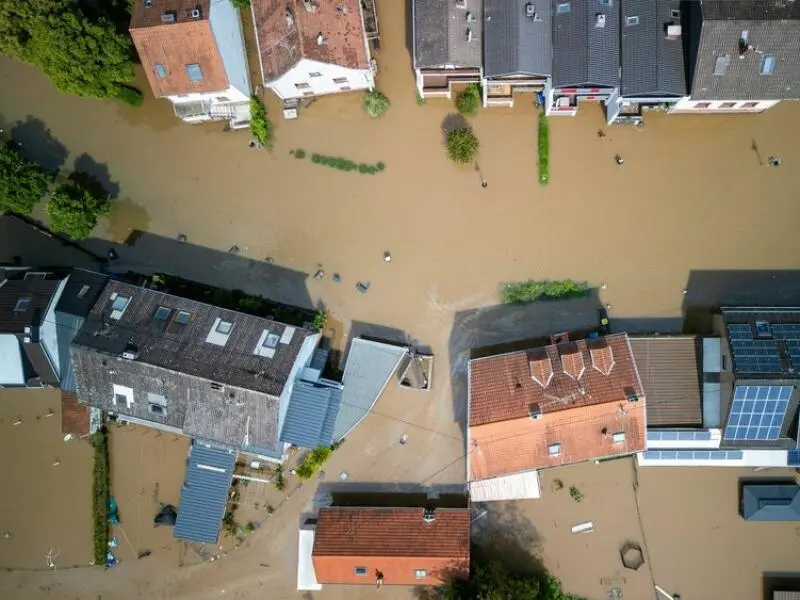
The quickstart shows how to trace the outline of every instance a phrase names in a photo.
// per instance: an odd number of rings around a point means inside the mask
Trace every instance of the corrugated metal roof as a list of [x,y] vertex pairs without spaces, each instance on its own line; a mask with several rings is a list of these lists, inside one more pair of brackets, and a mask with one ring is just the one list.
[[369,413],[392,375],[407,352],[405,347],[356,338],[352,342],[345,367],[343,378],[343,392],[341,406],[334,430],[334,440],[339,440],[346,435]]
[[698,427],[702,425],[702,419],[698,354],[699,340],[694,336],[659,336],[646,338],[630,338],[631,346],[647,401],[647,427],[660,426],[687,426]]
[[217,543],[220,527],[225,512],[236,456],[233,451],[209,446],[196,442],[190,450],[189,461],[183,488],[181,492],[177,520],[173,533],[176,539],[206,543]]
[[281,441],[306,448],[312,448],[331,445],[333,437],[334,427],[341,403],[342,397],[342,384],[322,380],[319,384],[306,381],[298,381],[294,384],[282,430],[280,436]]
[[800,591],[777,591],[773,592],[773,596],[772,600],[800,600]]

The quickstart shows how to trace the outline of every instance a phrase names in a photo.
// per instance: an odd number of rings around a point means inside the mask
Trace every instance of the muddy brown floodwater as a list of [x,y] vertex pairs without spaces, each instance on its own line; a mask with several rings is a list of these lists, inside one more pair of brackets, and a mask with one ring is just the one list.
[[[378,83],[393,105],[383,118],[372,121],[361,112],[359,95],[322,98],[303,110],[299,121],[281,121],[277,99],[268,96],[268,109],[276,123],[274,151],[250,151],[247,132],[223,133],[221,125],[184,126],[175,119],[167,102],[149,99],[141,109],[61,95],[33,68],[0,58],[0,113],[29,151],[51,166],[77,167],[97,175],[118,198],[116,210],[97,227],[96,235],[121,242],[137,229],[169,237],[186,234],[191,242],[224,251],[236,244],[250,258],[274,257],[277,264],[310,273],[322,262],[328,275],[338,271],[343,282],[308,280],[311,299],[323,301],[347,327],[354,320],[378,323],[404,331],[437,353],[430,407],[416,413],[420,422],[458,436],[452,408],[448,348],[455,313],[497,303],[497,284],[508,280],[569,277],[606,285],[600,293],[614,317],[679,317],[689,274],[697,270],[796,269],[800,252],[797,191],[800,187],[800,105],[788,102],[758,116],[647,116],[645,129],[614,127],[602,141],[595,132],[604,125],[600,107],[586,104],[575,118],[551,119],[550,185],[542,188],[537,181],[536,119],[533,105],[523,97],[515,108],[484,110],[471,121],[481,141],[480,170],[490,186],[481,189],[478,171],[452,167],[443,153],[441,126],[455,107],[443,99],[417,106],[406,39],[404,2],[377,0],[382,36]],[[216,565],[194,584],[189,574],[165,575],[163,588],[139,564],[113,576],[130,578],[130,595],[100,572],[92,575],[104,598],[135,596],[135,579],[146,580],[149,597],[202,594],[206,582],[227,580]],[[375,176],[342,173],[293,158],[288,151],[298,148],[368,162],[384,161],[387,171]],[[239,564],[241,598],[259,597],[257,585],[272,581],[245,570],[266,560],[270,536],[258,547],[259,557]],[[669,497],[670,489],[649,478],[652,503]],[[747,598],[733,578],[721,598]],[[772,154],[784,159],[780,169],[764,167],[761,160]],[[353,285],[360,280],[372,282],[368,294],[358,294]],[[292,545],[279,560],[292,564]],[[614,164],[614,154],[625,156],[623,168]],[[294,591],[273,594],[273,598],[296,597]],[[392,252],[392,263],[382,260],[385,250]]]

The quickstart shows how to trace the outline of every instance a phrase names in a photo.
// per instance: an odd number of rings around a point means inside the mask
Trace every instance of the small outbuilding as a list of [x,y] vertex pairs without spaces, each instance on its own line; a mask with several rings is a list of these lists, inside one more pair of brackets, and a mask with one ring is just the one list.
[[794,483],[780,483],[746,483],[742,485],[741,494],[740,514],[746,521],[800,521],[800,486]]

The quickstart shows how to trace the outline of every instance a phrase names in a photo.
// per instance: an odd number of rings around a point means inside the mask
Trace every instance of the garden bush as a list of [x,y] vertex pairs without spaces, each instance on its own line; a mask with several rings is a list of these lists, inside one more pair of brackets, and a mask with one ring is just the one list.
[[310,479],[325,463],[329,458],[337,446],[319,446],[311,451],[300,465],[296,468],[295,472],[298,477],[304,480]]
[[115,98],[131,106],[138,107],[142,105],[144,101],[143,93],[137,88],[127,85],[119,85],[115,92]]
[[362,101],[362,108],[371,118],[378,118],[384,114],[389,109],[390,105],[388,98],[380,92],[376,90],[365,92]]
[[[337,157],[323,155],[315,153],[311,155],[311,162],[346,172],[357,171],[362,174],[376,174],[381,171],[385,170],[385,164],[380,162],[375,164],[361,163],[357,163],[348,159]],[[297,150],[294,155],[297,156]]]
[[306,156],[306,151],[303,149],[297,149],[293,151],[293,156],[298,159],[304,159]]
[[504,284],[501,290],[501,298],[504,303],[511,304],[517,304],[534,302],[542,300],[550,300],[571,298],[585,296],[590,289],[586,283],[568,279],[566,280],[544,281],[531,280]]
[[109,510],[110,482],[108,444],[107,434],[104,429],[93,435],[92,440],[94,451],[93,484],[92,498],[93,502],[93,552],[95,565],[105,565],[109,539]]
[[449,132],[446,137],[446,146],[448,158],[458,165],[463,165],[468,164],[474,161],[477,155],[480,144],[478,139],[470,128],[460,128]]
[[77,240],[85,239],[89,236],[97,223],[98,217],[109,212],[112,206],[108,196],[102,197],[96,193],[87,189],[74,179],[71,178],[56,188],[45,206],[46,211],[50,218],[50,228],[54,231],[64,233]]
[[249,0],[232,0],[232,4],[237,8],[240,10],[244,11],[249,9],[251,4]]
[[0,145],[0,211],[9,210],[24,214],[29,214],[45,193],[52,180],[52,176],[45,170],[17,151],[11,143]]
[[474,83],[467,85],[465,90],[458,94],[456,100],[456,104],[459,114],[466,116],[471,116],[476,114],[481,102],[481,89],[479,84]]
[[272,136],[271,132],[272,128],[271,123],[268,119],[266,109],[262,101],[256,96],[252,96],[250,102],[250,130],[254,139],[265,147],[270,145],[272,141]]
[[319,309],[316,313],[313,320],[313,327],[316,332],[321,332],[325,327],[327,323],[328,315],[327,311],[323,309]]
[[539,159],[538,163],[539,171],[539,183],[545,186],[549,180],[549,125],[547,116],[543,113],[539,115],[538,124],[538,147]]

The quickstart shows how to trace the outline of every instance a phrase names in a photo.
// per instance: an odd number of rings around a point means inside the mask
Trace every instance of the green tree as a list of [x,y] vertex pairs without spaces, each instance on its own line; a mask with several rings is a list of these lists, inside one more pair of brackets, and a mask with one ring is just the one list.
[[43,196],[52,180],[51,175],[37,164],[31,161],[21,154],[10,143],[0,146],[0,211],[9,210],[28,215]]
[[245,10],[249,9],[250,5],[251,5],[250,0],[232,0],[233,5],[240,10]]
[[468,164],[474,161],[477,155],[480,144],[478,139],[470,128],[461,128],[448,132],[446,138],[446,146],[448,158],[455,163],[459,165],[463,165]]
[[379,118],[389,109],[390,103],[387,97],[377,90],[364,92],[362,103],[362,109],[372,118]]
[[471,116],[476,114],[481,102],[481,87],[477,84],[468,84],[465,90],[458,94],[456,101],[456,105],[459,113],[465,116]]
[[256,96],[252,96],[250,102],[250,130],[252,135],[258,142],[264,146],[268,146],[272,140],[271,123],[267,116],[266,108],[262,101]]
[[34,64],[45,73],[58,89],[74,95],[118,99],[134,104],[140,103],[140,94],[132,93],[129,84],[134,78],[131,41],[128,35],[117,32],[113,23],[104,17],[91,17],[83,12],[76,0],[26,0],[26,2],[0,2],[0,53]]
[[58,187],[47,202],[46,209],[51,221],[50,226],[53,231],[65,233],[75,239],[84,239],[89,236],[97,223],[98,217],[109,212],[111,208],[111,202],[107,196],[101,197],[91,192],[71,178]]

